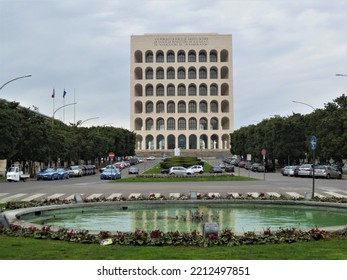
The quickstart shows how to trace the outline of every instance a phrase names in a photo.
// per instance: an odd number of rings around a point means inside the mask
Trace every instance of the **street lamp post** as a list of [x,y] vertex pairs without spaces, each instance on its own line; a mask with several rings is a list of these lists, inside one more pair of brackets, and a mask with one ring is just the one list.
[[23,76],[17,77],[8,81],[1,86],[0,89],[0,90],[6,85],[16,80],[24,78],[31,77],[32,76],[30,73],[29,75],[25,75]]
[[65,107],[77,104],[76,102],[74,103],[70,103],[62,106],[56,109],[53,113],[52,120],[52,125],[54,122],[54,116],[57,111]]
[[[313,179],[312,184],[312,190],[311,199],[315,198],[314,197],[315,185],[315,151],[317,144],[317,140],[315,136],[312,136],[310,141],[311,147],[313,154],[312,175]],[[307,106],[311,108],[315,111],[317,109],[312,106],[306,103],[297,101],[293,101],[291,102],[302,104]]]
[[75,126],[80,126],[84,123],[91,120],[100,118],[98,117],[92,117],[94,118],[90,118],[82,121],[77,122],[77,125]]
[[302,104],[310,107],[314,110],[315,110],[317,109],[312,106],[306,103],[297,101],[293,101],[291,102]]

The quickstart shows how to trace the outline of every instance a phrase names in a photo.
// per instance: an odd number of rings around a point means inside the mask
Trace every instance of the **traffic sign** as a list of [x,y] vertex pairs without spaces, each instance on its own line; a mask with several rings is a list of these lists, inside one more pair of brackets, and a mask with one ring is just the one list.
[[113,152],[109,152],[108,155],[108,156],[112,161],[115,157],[115,154]]
[[317,140],[315,136],[312,136],[311,139],[310,143],[311,145],[311,149],[314,150],[316,149],[317,145]]
[[264,158],[266,155],[266,150],[264,147],[261,151],[261,153],[263,156]]

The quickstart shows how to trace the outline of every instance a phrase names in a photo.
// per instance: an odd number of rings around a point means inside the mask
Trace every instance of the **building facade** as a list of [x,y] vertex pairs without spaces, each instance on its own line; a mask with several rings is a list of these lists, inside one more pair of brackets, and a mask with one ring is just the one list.
[[192,34],[157,34],[135,35],[131,36],[130,99],[130,129],[136,133],[136,152],[159,152],[163,154],[173,151],[189,151],[196,154],[203,151],[230,151],[230,133],[234,130],[233,102],[232,36],[212,33],[196,33]]

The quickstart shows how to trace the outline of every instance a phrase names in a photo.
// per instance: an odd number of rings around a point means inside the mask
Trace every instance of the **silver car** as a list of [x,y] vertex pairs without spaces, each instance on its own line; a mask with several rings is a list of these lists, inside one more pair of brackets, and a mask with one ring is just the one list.
[[340,171],[335,168],[331,166],[323,165],[319,165],[315,167],[315,177],[320,177],[328,179],[332,178],[341,179],[342,177],[342,175]]
[[299,168],[298,172],[298,176],[301,177],[312,177],[313,173],[313,164],[302,164]]
[[187,173],[187,169],[181,166],[174,166],[169,169],[169,174],[172,175],[187,175],[188,171]]

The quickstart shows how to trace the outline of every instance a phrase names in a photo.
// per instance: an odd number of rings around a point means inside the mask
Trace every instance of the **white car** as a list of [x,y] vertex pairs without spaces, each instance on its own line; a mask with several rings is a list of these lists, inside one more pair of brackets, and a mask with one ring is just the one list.
[[197,173],[201,174],[205,171],[204,170],[202,165],[194,165],[187,168],[187,173],[188,175],[191,174]]
[[71,166],[66,170],[68,171],[68,175],[71,177],[81,177],[82,175],[82,168],[81,170],[80,166]]
[[169,174],[172,175],[187,175],[188,173],[187,174],[187,169],[181,166],[174,166],[169,169]]

